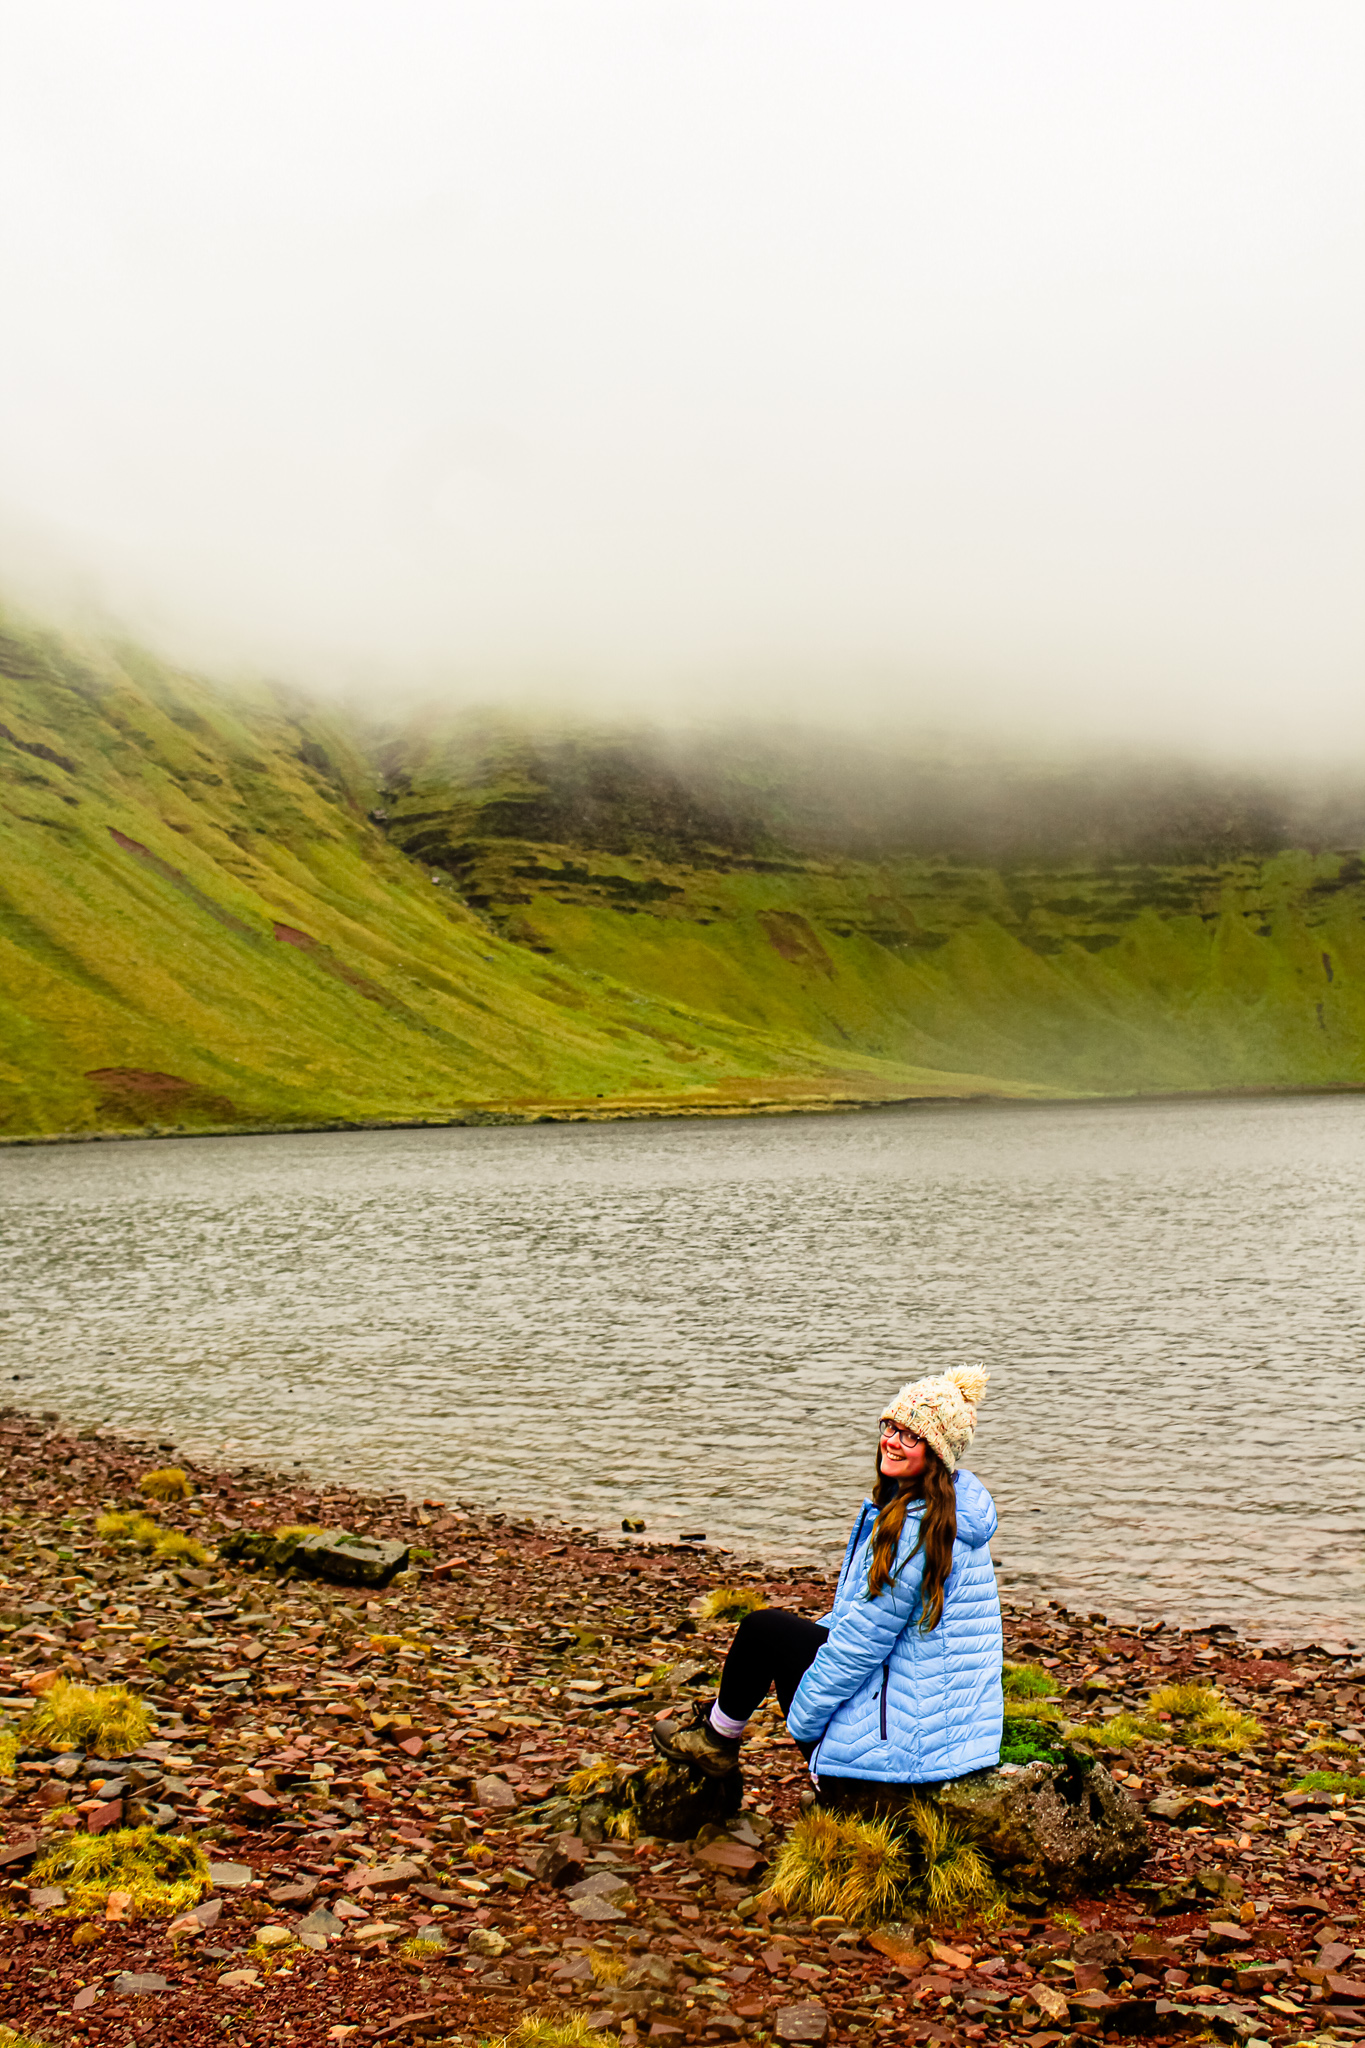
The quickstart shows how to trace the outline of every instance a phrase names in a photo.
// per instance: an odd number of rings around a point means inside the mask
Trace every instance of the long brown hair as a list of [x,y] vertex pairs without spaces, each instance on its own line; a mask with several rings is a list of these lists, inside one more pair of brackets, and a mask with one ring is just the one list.
[[879,1444],[873,1500],[879,1511],[873,1533],[867,1597],[872,1600],[893,1580],[905,1518],[913,1501],[924,1500],[924,1511],[911,1557],[923,1551],[924,1557],[919,1626],[927,1632],[936,1628],[942,1616],[945,1586],[951,1570],[957,1529],[954,1477],[936,1453],[927,1445],[927,1462],[920,1482],[906,1486],[881,1474]]

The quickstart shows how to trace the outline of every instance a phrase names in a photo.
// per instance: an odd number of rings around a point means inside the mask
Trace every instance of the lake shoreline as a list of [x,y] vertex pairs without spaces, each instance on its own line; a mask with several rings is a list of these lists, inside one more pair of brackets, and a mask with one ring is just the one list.
[[517,1129],[561,1125],[710,1121],[752,1118],[853,1115],[889,1111],[903,1112],[987,1106],[1022,1111],[1053,1108],[1231,1101],[1332,1098],[1365,1095],[1365,1083],[1251,1084],[1218,1088],[1083,1094],[1047,1093],[1040,1087],[1016,1094],[982,1091],[827,1097],[792,1101],[774,1098],[711,1104],[668,1103],[614,1104],[608,1109],[585,1103],[518,1109],[491,1106],[448,1117],[310,1121],[283,1123],[239,1123],[183,1129],[147,1128],[40,1133],[0,1134],[0,1149],[127,1142],[491,1128]]
[[[0,1419],[6,1474],[0,1546],[7,1609],[0,1682],[12,1718],[56,1675],[84,1684],[125,1684],[156,1707],[162,1741],[143,1753],[138,1785],[101,1783],[78,1814],[42,1756],[26,1756],[3,1801],[3,1854],[21,1905],[0,1923],[0,2016],[65,2042],[122,2043],[130,2010],[174,2011],[179,2035],[232,2018],[236,2039],[276,2040],[287,2025],[300,2048],[418,2033],[450,2041],[506,2031],[526,2012],[582,2012],[629,2044],[651,2032],[686,2043],[766,2039],[793,1998],[819,2003],[828,2042],[853,2048],[870,2018],[901,2037],[920,2015],[968,2041],[1010,2016],[982,1999],[1001,1980],[972,1961],[1004,1956],[1009,1988],[1026,1993],[1040,1936],[1068,1949],[1077,1931],[1112,1931],[1120,1954],[1151,1924],[1191,1964],[1219,1910],[1246,1928],[1245,1954],[1293,1982],[1308,1930],[1339,1930],[1355,1909],[1360,1871],[1321,1850],[1351,1851],[1348,1827],[1313,1836],[1297,1817],[1318,1818],[1307,1796],[1280,1796],[1311,1727],[1361,1717],[1361,1663],[1305,1648],[1296,1662],[1265,1657],[1224,1629],[1131,1628],[1041,1608],[1006,1615],[1007,1654],[1049,1674],[1068,1711],[1095,1728],[1158,1684],[1211,1683],[1266,1731],[1240,1758],[1188,1747],[1175,1723],[1163,1739],[1105,1754],[1143,1805],[1208,1781],[1180,1825],[1151,1816],[1152,1855],[1142,1881],[1074,1910],[1038,1902],[996,1926],[938,1928],[963,1959],[947,1980],[831,1927],[784,1919],[761,1894],[763,1862],[796,1818],[807,1776],[770,1703],[744,1756],[752,1877],[738,1884],[695,1843],[577,1844],[580,1859],[624,1872],[626,1902],[601,1925],[584,1925],[571,1898],[534,1872],[548,1835],[534,1808],[593,1756],[632,1765],[648,1758],[648,1718],[717,1670],[731,1631],[700,1618],[699,1596],[722,1583],[813,1614],[828,1600],[829,1578],[747,1561],[709,1546],[559,1527],[460,1505],[318,1487],[307,1475],[183,1466],[191,1498],[156,1505],[139,1484],[169,1447],[7,1412]],[[49,1892],[23,1899],[24,1871],[44,1844],[151,1815],[158,1826],[193,1833],[220,1872],[202,1927],[168,1941],[163,1920],[94,1925],[93,1951],[72,1947],[66,1908]],[[307,1521],[398,1539],[425,1553],[383,1593],[249,1571],[215,1558],[216,1541],[240,1529]],[[151,1509],[162,1530],[204,1546],[205,1562],[142,1555],[95,1532],[97,1514]],[[1294,2041],[1296,2005],[1253,2006],[1263,2031]],[[259,1967],[263,1927],[280,1928],[288,1969]],[[1187,1977],[1196,1997],[1218,1979],[1217,1964]],[[626,1983],[639,1959],[652,1958],[647,1991]]]

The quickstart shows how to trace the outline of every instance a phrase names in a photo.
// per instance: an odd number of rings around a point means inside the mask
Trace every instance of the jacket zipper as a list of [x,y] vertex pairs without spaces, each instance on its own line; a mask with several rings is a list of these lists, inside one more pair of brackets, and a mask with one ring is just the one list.
[[890,1662],[889,1658],[883,1667],[883,1677],[880,1696],[880,1736],[882,1741],[887,1740],[887,1703],[889,1682]]

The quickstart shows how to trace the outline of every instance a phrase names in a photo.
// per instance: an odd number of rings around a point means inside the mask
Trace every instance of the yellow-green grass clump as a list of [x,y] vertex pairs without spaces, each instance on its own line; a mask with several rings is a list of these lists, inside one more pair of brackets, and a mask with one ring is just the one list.
[[528,2014],[523,2017],[514,2031],[507,2036],[490,2038],[481,2044],[481,2048],[619,2048],[618,2035],[598,2031],[586,2015],[576,2014],[561,2018],[552,2018],[542,2015]]
[[733,1621],[738,1622],[749,1614],[764,1608],[769,1604],[766,1596],[755,1588],[721,1586],[710,1589],[702,1598],[697,1609],[699,1618],[705,1623]]
[[13,1730],[0,1731],[0,1777],[10,1778],[15,1775],[17,1763],[18,1740]]
[[1296,1781],[1295,1790],[1341,1793],[1357,1798],[1365,1797],[1365,1775],[1338,1772],[1312,1771],[1304,1774]]
[[1007,1701],[1016,1700],[1034,1702],[1056,1695],[1060,1689],[1058,1681],[1038,1664],[1005,1662],[1002,1671],[1003,1690]]
[[191,1498],[193,1489],[185,1472],[180,1468],[162,1468],[145,1473],[138,1482],[139,1490],[150,1499],[165,1502],[184,1501]]
[[317,1525],[302,1525],[288,1524],[275,1529],[274,1534],[277,1540],[301,1541],[307,1537],[324,1534],[323,1529]]
[[1235,1708],[1213,1688],[1192,1684],[1176,1684],[1158,1689],[1149,1697],[1149,1711],[1153,1716],[1169,1715],[1184,1737],[1197,1747],[1213,1748],[1228,1753],[1238,1753],[1260,1741],[1263,1732],[1259,1722]]
[[48,2048],[48,2044],[40,2040],[37,2036],[24,2032],[17,2032],[0,2023],[0,2048]]
[[167,1529],[152,1517],[136,1513],[113,1511],[98,1516],[95,1526],[96,1533],[102,1540],[152,1555],[163,1561],[185,1563],[202,1568],[209,1563],[209,1552],[194,1539],[177,1531]]
[[625,1957],[607,1948],[595,1947],[588,1951],[588,1961],[596,1985],[609,1987],[620,1983],[626,1974],[628,1965]]
[[125,1757],[140,1748],[150,1737],[154,1718],[142,1700],[122,1685],[89,1688],[60,1678],[37,1701],[23,1725],[22,1734],[30,1747],[60,1754],[79,1750],[101,1758]]
[[1007,1722],[1029,1720],[1060,1723],[1064,1718],[1061,1708],[1055,1701],[1045,1698],[1032,1698],[1016,1699],[1006,1696],[1004,1703],[1004,1717]]
[[114,1891],[126,1894],[132,1916],[182,1913],[196,1904],[210,1886],[208,1864],[200,1845],[185,1837],[163,1835],[150,1826],[96,1835],[73,1833],[41,1851],[33,1866],[32,1882],[63,1887],[74,1910],[86,1913],[106,1904]]
[[608,1757],[599,1757],[571,1775],[567,1781],[566,1790],[569,1796],[576,1799],[584,1799],[604,1789],[610,1784],[616,1769],[614,1762]]
[[449,1944],[443,1940],[421,1935],[415,1935],[409,1937],[398,1945],[397,1953],[411,1961],[430,1961],[449,1953]]
[[1090,1747],[1115,1752],[1140,1748],[1150,1741],[1157,1740],[1168,1732],[1163,1724],[1150,1716],[1136,1716],[1126,1709],[1099,1724],[1071,1724],[1064,1730],[1066,1739],[1083,1743]]
[[990,1905],[997,1895],[991,1872],[978,1847],[932,1802],[914,1801],[893,1816],[869,1818],[837,1815],[816,1810],[800,1818],[778,1855],[769,1886],[786,1912],[808,1916],[835,1915],[854,1925],[871,1926],[896,1918],[917,1907],[944,1921]]

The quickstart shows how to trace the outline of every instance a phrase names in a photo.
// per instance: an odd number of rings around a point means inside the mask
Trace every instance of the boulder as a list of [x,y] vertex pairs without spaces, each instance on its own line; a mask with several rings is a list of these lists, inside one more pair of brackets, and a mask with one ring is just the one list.
[[1148,1852],[1147,1830],[1138,1806],[1100,1763],[1072,1752],[1061,1765],[1038,1761],[1009,1770],[991,1769],[944,1783],[934,1796],[938,1804],[970,1833],[1011,1886],[1049,1897],[1096,1891],[1127,1881],[1141,1869]]
[[302,1575],[353,1586],[382,1589],[410,1562],[410,1547],[400,1542],[364,1538],[341,1529],[282,1535],[262,1531],[238,1530],[220,1539],[219,1557],[246,1564],[258,1570],[294,1571]]
[[518,1819],[594,1844],[622,1835],[645,1834],[671,1841],[691,1840],[707,1825],[721,1825],[739,1812],[743,1797],[743,1777],[738,1770],[716,1779],[660,1759],[645,1767],[619,1768],[580,1802],[559,1796],[538,1806],[522,1807]]

